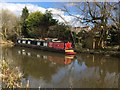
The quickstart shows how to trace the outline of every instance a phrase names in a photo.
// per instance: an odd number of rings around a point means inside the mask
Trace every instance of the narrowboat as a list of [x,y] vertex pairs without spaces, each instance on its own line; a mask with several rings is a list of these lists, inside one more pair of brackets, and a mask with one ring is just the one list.
[[47,38],[43,39],[39,39],[25,38],[18,38],[16,41],[15,45],[18,46],[32,48],[44,50],[56,52],[64,53],[68,55],[73,55],[77,53],[75,52],[74,51],[72,47],[72,43],[70,42],[65,42],[61,41],[56,38],[55,39]]

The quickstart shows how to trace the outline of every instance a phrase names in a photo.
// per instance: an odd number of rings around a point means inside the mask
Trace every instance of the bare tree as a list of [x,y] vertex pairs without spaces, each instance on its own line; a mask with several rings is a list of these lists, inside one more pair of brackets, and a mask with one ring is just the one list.
[[[72,23],[71,22],[68,22],[65,20],[65,18],[62,17],[61,15],[58,14],[55,15],[59,16],[64,22],[66,25],[69,26],[71,31],[70,32],[71,33],[72,39],[73,40],[73,43],[75,47],[75,39],[71,29],[72,29],[72,25],[74,25],[76,23],[76,20],[73,21]],[[70,23],[71,23],[71,24]]]
[[[76,19],[82,23],[94,26],[98,26],[98,28],[101,28],[101,33],[100,37],[98,45],[99,44],[100,46],[108,33],[105,32],[109,32],[107,30],[108,25],[113,24],[115,24],[117,28],[120,28],[119,13],[120,13],[119,10],[119,6],[120,2],[80,2],[78,3],[68,3],[68,6],[64,6],[64,8],[60,10],[62,10],[66,12],[71,16],[75,17]],[[74,9],[74,13],[70,11],[73,11],[71,10],[70,10],[70,6],[71,7]],[[78,14],[80,16],[77,16],[74,14]],[[78,17],[81,16],[83,17]]]
[[64,6],[64,8],[60,9],[66,12],[70,15],[75,17],[79,20],[83,19],[82,20],[81,23],[89,23],[96,24],[100,24],[104,26],[105,25],[109,23],[107,22],[111,19],[114,19],[111,17],[115,17],[115,14],[117,14],[117,18],[118,18],[119,12],[119,2],[78,2],[80,3],[76,3],[72,4],[72,8],[76,10],[74,10],[75,13],[81,15],[79,16],[84,16],[82,17],[77,16],[74,14],[70,12],[72,11],[68,8],[70,7]]
[[6,39],[10,36],[16,34],[18,34],[19,30],[20,30],[18,26],[19,26],[19,21],[18,17],[15,16],[17,15],[15,15],[11,12],[8,10],[3,10],[3,8],[0,12],[0,17],[2,18],[1,22],[2,21],[1,25],[2,23],[1,27],[2,25],[2,30],[3,38]]

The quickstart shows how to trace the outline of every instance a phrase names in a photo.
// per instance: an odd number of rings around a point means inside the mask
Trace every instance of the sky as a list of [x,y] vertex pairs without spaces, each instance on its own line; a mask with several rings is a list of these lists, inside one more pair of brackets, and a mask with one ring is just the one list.
[[[77,1],[73,0],[69,0],[69,3],[68,0],[65,1],[67,2],[62,2],[65,0],[58,0],[56,3],[55,0],[51,0],[51,1],[55,1],[54,2],[50,2],[50,0],[45,0],[47,1],[43,0],[42,1],[44,2],[42,2],[39,0],[35,2],[33,1],[35,0],[1,0],[3,1],[0,4],[0,9],[7,9],[9,10],[18,16],[20,16],[22,13],[23,8],[26,6],[28,8],[29,12],[40,11],[43,13],[45,13],[46,10],[50,10],[53,15],[53,18],[59,20],[59,22],[66,22],[64,21],[68,22],[67,24],[72,26],[75,27],[82,26],[86,26],[82,24],[81,25],[80,21],[76,20],[75,17],[69,16],[68,13],[65,12],[61,10],[64,7],[62,6],[67,6],[69,10],[70,10],[73,15],[80,17],[85,17],[79,14],[76,12],[74,7],[72,6],[74,5],[73,2],[74,1],[77,3],[78,3]],[[116,0],[111,0],[114,1],[118,1]],[[84,1],[84,0],[80,0],[82,1]],[[81,1],[79,0],[77,0],[79,1]]]
[[32,2],[86,2],[87,1],[92,2],[96,1],[97,2],[118,2],[120,0],[0,0],[0,1],[5,2],[29,2],[27,1]]
[[69,6],[69,8],[72,12],[73,10],[72,14],[74,14],[74,15],[82,17],[82,16],[79,15],[74,12],[74,9],[72,6],[72,3],[64,2],[3,2],[1,3],[0,4],[0,8],[3,9],[7,9],[9,10],[18,16],[20,16],[22,13],[23,8],[26,6],[28,8],[29,12],[40,11],[43,13],[45,13],[46,10],[50,10],[53,15],[53,18],[59,20],[59,22],[66,22],[64,21],[69,22],[66,24],[73,26],[73,27],[84,26],[78,21],[76,21],[75,17],[70,16],[65,12],[60,9],[64,6]]

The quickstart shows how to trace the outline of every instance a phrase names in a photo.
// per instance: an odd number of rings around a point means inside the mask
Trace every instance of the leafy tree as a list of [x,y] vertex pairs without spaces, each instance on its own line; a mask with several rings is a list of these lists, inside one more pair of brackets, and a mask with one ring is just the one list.
[[[50,26],[57,25],[58,22],[58,20],[55,19],[53,19],[52,14],[50,11],[46,10],[45,14],[43,16],[42,24],[44,27],[46,29],[44,31],[45,31],[44,35],[47,36],[49,31],[49,28]],[[47,33],[45,34],[45,33]],[[46,34],[47,34],[47,35]]]
[[54,25],[58,23],[58,20],[54,19],[53,20],[52,13],[49,11],[47,9],[43,17],[43,25],[47,26],[48,27]]
[[21,26],[22,35],[26,37],[29,37],[27,29],[26,20],[29,14],[29,11],[26,6],[25,6],[22,11],[21,20],[21,24],[22,28]]
[[59,38],[60,40],[67,41],[73,41],[72,38],[71,34],[70,27],[62,23],[60,23],[56,25],[50,27],[49,30],[48,36],[52,38]]
[[39,11],[35,11],[37,12],[30,13],[27,19],[26,20],[27,27],[28,33],[30,36],[31,37],[37,37],[35,38],[39,37],[42,37],[43,32],[42,34],[44,27],[42,25],[43,21],[42,23],[43,18],[43,14]]
[[36,38],[40,37],[44,38],[42,37],[48,37],[49,29],[50,26],[56,25],[58,21],[55,19],[53,19],[52,14],[50,11],[46,11],[46,13],[44,14],[38,11],[31,13],[26,20],[27,25],[27,29],[29,33],[30,37],[36,37]]

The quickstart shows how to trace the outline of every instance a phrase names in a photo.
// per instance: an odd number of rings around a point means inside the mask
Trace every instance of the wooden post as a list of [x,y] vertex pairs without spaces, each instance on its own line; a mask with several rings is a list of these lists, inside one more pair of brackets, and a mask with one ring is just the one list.
[[104,47],[104,40],[102,40],[101,45],[103,49]]
[[93,42],[93,49],[95,49],[95,41],[96,41],[94,37]]

